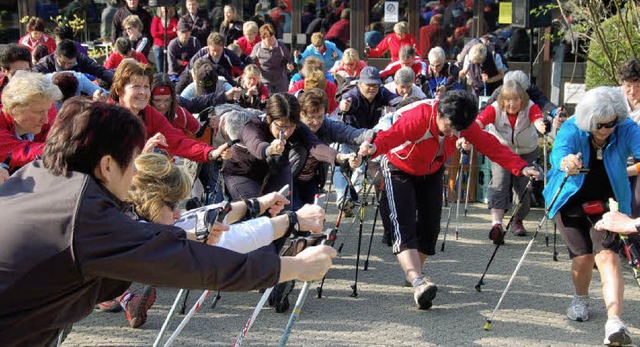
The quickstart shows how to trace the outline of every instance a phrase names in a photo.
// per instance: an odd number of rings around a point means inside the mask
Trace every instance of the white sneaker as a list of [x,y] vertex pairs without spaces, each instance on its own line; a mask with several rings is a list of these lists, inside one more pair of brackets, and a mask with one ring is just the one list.
[[567,310],[567,317],[572,320],[580,322],[588,321],[589,317],[589,310],[588,312],[589,304],[589,295],[582,295],[578,296],[576,295],[573,299],[571,304]]
[[435,298],[437,291],[437,286],[426,278],[424,278],[422,283],[414,288],[414,299],[419,309],[424,310],[431,308],[433,299]]
[[604,344],[608,346],[623,346],[631,344],[631,339],[629,335],[629,331],[622,321],[617,317],[608,319],[605,325],[605,333]]

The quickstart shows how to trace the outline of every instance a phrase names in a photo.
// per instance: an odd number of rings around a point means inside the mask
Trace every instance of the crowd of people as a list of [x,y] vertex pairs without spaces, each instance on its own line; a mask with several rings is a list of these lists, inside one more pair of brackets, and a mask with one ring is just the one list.
[[[306,6],[302,21],[311,43],[303,50],[291,49],[280,39],[290,23],[290,3],[282,0],[277,13],[243,20],[231,4],[218,9],[220,20],[214,22],[198,0],[185,0],[185,12],[179,17],[174,7],[158,7],[155,13],[135,0],[127,0],[105,19],[103,37],[113,42],[113,51],[100,66],[61,28],[54,37],[45,34],[43,19],[31,18],[20,41],[0,49],[0,193],[2,232],[0,304],[3,345],[48,345],[73,324],[93,311],[123,311],[131,328],[141,327],[157,295],[154,286],[241,291],[283,286],[287,281],[321,279],[337,253],[329,246],[309,247],[293,257],[278,256],[291,234],[323,232],[324,210],[312,202],[328,180],[335,182],[336,204],[347,216],[361,203],[363,177],[374,178],[387,243],[396,257],[419,309],[431,309],[438,291],[436,281],[423,271],[427,257],[433,256],[440,231],[445,165],[455,152],[474,148],[491,160],[489,240],[498,245],[504,242],[503,215],[516,204],[521,205],[509,230],[516,236],[524,236],[530,201],[527,182],[544,174],[537,165],[540,135],[554,137],[544,198],[569,252],[575,294],[566,315],[577,322],[589,320],[589,285],[595,264],[601,275],[607,315],[604,344],[630,344],[630,334],[622,319],[624,283],[621,276],[618,233],[634,234],[640,227],[640,185],[623,177],[638,175],[640,156],[640,60],[632,58],[619,69],[620,87],[600,87],[589,90],[568,121],[565,110],[551,103],[523,71],[507,71],[507,60],[490,34],[463,42],[466,13],[460,1],[433,2],[420,13],[426,24],[415,39],[406,21],[393,22],[386,37],[373,22],[364,53],[349,47],[349,1],[333,1],[316,15],[313,6]],[[207,210],[221,212],[230,200],[230,211],[222,221],[209,224],[205,238],[194,234],[183,218],[186,200],[207,205]],[[388,54],[392,61],[381,71],[365,61]],[[478,96],[491,96],[485,109],[479,110]],[[142,290],[129,291],[131,281],[146,284]],[[606,212],[612,198],[619,206],[619,211]],[[292,192],[288,197],[277,192],[287,184]],[[274,302],[283,293],[274,289]]]

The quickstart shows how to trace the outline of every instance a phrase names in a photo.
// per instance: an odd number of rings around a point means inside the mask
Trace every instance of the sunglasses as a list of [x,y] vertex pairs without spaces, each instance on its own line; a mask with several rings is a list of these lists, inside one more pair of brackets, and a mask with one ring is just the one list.
[[619,120],[617,116],[613,121],[606,123],[597,123],[596,126],[598,130],[602,129],[603,128],[610,129],[618,125],[618,122]]

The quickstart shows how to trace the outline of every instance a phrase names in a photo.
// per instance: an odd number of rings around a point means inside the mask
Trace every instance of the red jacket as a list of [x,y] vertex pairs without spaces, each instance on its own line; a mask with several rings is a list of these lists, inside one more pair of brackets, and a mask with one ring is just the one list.
[[193,115],[188,111],[184,108],[179,105],[176,109],[175,118],[171,121],[171,125],[178,129],[182,130],[185,135],[189,135],[186,133],[194,134],[200,129],[200,125]]
[[167,45],[173,39],[177,37],[177,28],[178,18],[174,17],[169,19],[169,22],[167,26],[167,39],[165,43],[163,43],[164,39],[165,28],[162,24],[161,18],[156,16],[152,20],[150,29],[153,40],[153,45],[163,47]]
[[472,122],[471,126],[457,134],[444,138],[443,147],[439,157],[439,137],[436,119],[437,100],[425,100],[416,106],[401,112],[400,118],[387,130],[378,132],[374,142],[377,149],[375,156],[386,153],[390,162],[402,171],[415,176],[420,176],[434,173],[441,167],[456,149],[456,140],[460,137],[466,138],[481,153],[486,155],[492,160],[510,171],[515,175],[521,175],[521,171],[527,163],[503,145],[492,135],[480,129],[476,122]]
[[28,47],[31,52],[38,44],[42,44],[46,46],[49,54],[53,54],[55,51],[57,46],[55,40],[51,36],[47,34],[43,34],[41,40],[37,41],[32,40],[30,35],[28,34],[19,39],[18,44]]
[[341,40],[346,45],[350,40],[350,19],[341,19],[332,25],[324,36],[325,39],[331,41],[335,43],[334,40],[337,39]]
[[[103,66],[107,69],[115,70],[117,68],[124,58],[120,53],[116,52],[112,52],[106,60]],[[147,59],[143,53],[133,50],[132,53],[133,53],[132,58],[141,63],[145,64],[149,64]]]
[[[327,113],[331,113],[337,108],[338,104],[335,99],[337,90],[336,84],[326,80],[326,86],[324,90],[327,95],[328,99],[328,108],[326,111]],[[299,81],[295,82],[289,90],[289,93],[292,94],[297,91],[304,89],[304,79]]]
[[43,126],[39,134],[35,134],[33,141],[23,140],[17,137],[14,120],[10,115],[0,110],[0,162],[4,162],[8,154],[11,153],[10,170],[23,166],[31,162],[41,155],[44,149],[45,141],[51,126],[57,114],[54,103],[48,113],[48,123]]
[[[395,74],[398,70],[402,68],[402,65],[399,60],[390,63],[386,66],[384,70],[380,71],[380,76],[383,81],[389,77],[393,78]],[[416,56],[414,61],[411,67],[416,77],[420,75],[427,76],[428,72],[428,64],[420,58]]]
[[143,111],[142,117],[147,135],[147,139],[153,136],[157,133],[161,133],[165,136],[168,147],[160,147],[171,155],[176,155],[198,162],[205,162],[209,161],[208,154],[214,148],[203,143],[188,138],[183,132],[171,125],[164,115],[160,113],[148,104]]
[[244,36],[241,37],[236,41],[242,50],[246,55],[251,55],[253,48],[257,43],[261,41],[261,37],[258,35],[256,35],[253,42],[249,42],[246,36],[242,35]]
[[384,37],[382,41],[374,48],[370,52],[369,57],[376,58],[381,57],[388,49],[390,53],[392,61],[397,61],[399,58],[399,50],[401,46],[408,45],[416,47],[416,40],[414,36],[410,34],[406,34],[402,40],[399,40],[395,33],[391,33]]

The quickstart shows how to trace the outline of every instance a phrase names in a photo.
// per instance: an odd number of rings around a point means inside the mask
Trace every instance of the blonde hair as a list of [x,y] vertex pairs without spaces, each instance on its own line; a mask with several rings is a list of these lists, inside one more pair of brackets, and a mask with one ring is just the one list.
[[316,47],[324,45],[324,35],[320,32],[316,32],[311,35],[311,42],[314,47]]
[[261,77],[261,73],[259,68],[254,64],[248,64],[250,65],[246,65],[243,73],[243,77],[248,75],[252,75],[256,76]]
[[191,188],[191,183],[189,178],[185,172],[171,162],[167,156],[155,153],[147,153],[139,156],[135,161],[137,172],[134,176],[132,184],[128,192],[126,200],[134,205],[137,214],[142,218],[151,222],[155,222],[159,220],[163,206],[167,203],[176,203],[184,199],[190,194]]
[[507,80],[503,85],[497,99],[499,107],[503,110],[507,109],[506,108],[506,100],[510,98],[518,97],[521,101],[521,106],[519,111],[525,110],[528,106],[530,99],[523,86],[514,80]]
[[356,50],[352,48],[348,48],[343,52],[342,61],[342,62],[346,64],[354,62],[358,62],[360,59],[358,52]]
[[300,72],[303,76],[307,76],[309,74],[314,71],[323,71],[324,65],[323,61],[319,58],[314,56],[311,56],[306,58],[303,64],[303,66]]
[[393,31],[397,34],[406,34],[410,31],[409,30],[407,22],[402,21],[397,23],[396,23],[393,28]]
[[256,34],[258,34],[258,30],[259,30],[257,23],[253,21],[248,21],[243,24],[243,35]]
[[241,48],[237,42],[233,42],[228,45],[227,48],[228,49],[232,51],[239,57],[243,54],[243,52]]
[[306,90],[312,88],[318,88],[324,90],[326,87],[327,81],[324,72],[316,70],[312,72],[305,76],[304,81],[304,89]]
[[483,43],[479,43],[472,46],[469,52],[469,61],[472,63],[482,63],[486,57],[487,53],[487,49],[485,45]]
[[49,100],[52,102],[62,99],[62,93],[57,85],[44,75],[40,73],[25,71],[17,71],[3,90],[2,95],[2,102],[4,111],[11,115],[14,110],[27,108],[29,104],[37,100]]
[[122,23],[122,27],[123,29],[128,26],[132,26],[136,28],[138,31],[142,31],[143,27],[143,24],[138,15],[130,15],[125,18]]

